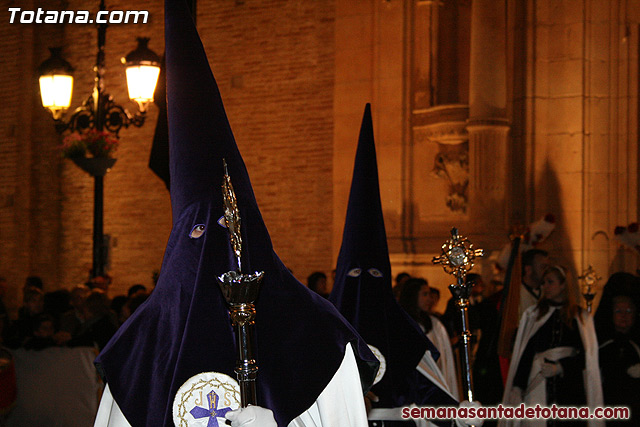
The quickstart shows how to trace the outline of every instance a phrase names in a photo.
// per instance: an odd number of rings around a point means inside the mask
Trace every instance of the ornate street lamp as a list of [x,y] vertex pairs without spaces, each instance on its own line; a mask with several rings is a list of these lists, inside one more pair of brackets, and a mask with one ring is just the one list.
[[[139,127],[145,123],[147,105],[153,101],[153,95],[160,70],[160,57],[147,47],[149,38],[138,38],[138,47],[121,60],[127,68],[126,72],[129,97],[138,104],[138,111],[134,114],[129,113],[125,108],[115,103],[110,95],[105,92],[103,78],[105,71],[105,56],[104,52],[107,24],[103,22],[97,26],[98,46],[95,69],[95,82],[93,92],[66,120],[64,114],[70,105],[73,86],[73,67],[61,57],[61,48],[50,49],[52,55],[38,67],[42,105],[51,112],[57,133],[74,132],[84,134],[92,130],[109,132],[117,138],[120,130],[131,125]],[[81,158],[71,160],[95,178],[94,193],[93,265],[91,274],[92,278],[104,275],[105,258],[103,243],[103,177],[116,160],[111,158]],[[100,11],[106,11],[104,0],[100,0]]]
[[42,63],[38,69],[41,98],[43,106],[50,111],[55,121],[60,119],[63,112],[70,107],[73,84],[73,69],[71,65],[61,57],[61,48],[50,48],[51,57]]

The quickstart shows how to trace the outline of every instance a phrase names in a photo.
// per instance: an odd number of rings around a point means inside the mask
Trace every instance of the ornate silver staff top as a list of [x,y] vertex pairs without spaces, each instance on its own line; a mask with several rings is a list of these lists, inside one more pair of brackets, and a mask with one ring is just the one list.
[[483,256],[483,249],[473,249],[473,246],[466,237],[462,237],[458,234],[458,230],[455,227],[451,229],[451,238],[444,243],[441,248],[442,253],[439,257],[434,257],[432,261],[435,264],[441,264],[445,272],[456,277],[457,284],[462,284],[466,275],[474,266],[474,258]]
[[586,302],[587,306],[587,310],[590,314],[592,311],[592,304],[596,294],[597,288],[597,282],[602,279],[593,268],[590,264],[587,269],[583,271],[582,275],[578,277],[582,282],[582,295]]
[[235,328],[237,345],[239,355],[235,370],[240,386],[241,406],[246,407],[250,404],[257,404],[255,381],[257,376],[258,367],[253,355],[254,351],[253,329],[256,312],[254,303],[257,298],[260,284],[265,272],[256,272],[252,274],[242,274],[241,270],[242,240],[240,229],[241,221],[235,193],[232,186],[226,163],[223,158],[225,173],[222,186],[224,205],[224,221],[228,231],[231,245],[237,261],[238,270],[225,273],[218,277],[217,280],[230,309],[229,313],[232,324]]
[[225,173],[223,180],[222,188],[224,205],[224,222],[229,234],[230,243],[237,262],[238,271],[230,271],[218,277],[218,281],[227,302],[232,306],[240,304],[253,304],[257,298],[260,283],[264,272],[256,272],[250,275],[242,274],[242,264],[241,260],[242,252],[241,220],[235,194],[228,171],[226,162],[223,158]]
[[445,272],[452,275],[456,278],[456,283],[449,285],[449,289],[456,301],[461,317],[463,347],[462,364],[463,385],[466,391],[467,400],[473,401],[473,390],[471,373],[470,352],[470,342],[472,334],[469,329],[468,323],[468,314],[469,298],[473,284],[465,284],[465,277],[469,271],[473,268],[475,258],[483,255],[483,249],[473,249],[473,246],[466,237],[462,237],[458,234],[458,230],[454,227],[451,231],[451,238],[444,243],[441,248],[443,254],[433,258],[433,263],[442,265]]

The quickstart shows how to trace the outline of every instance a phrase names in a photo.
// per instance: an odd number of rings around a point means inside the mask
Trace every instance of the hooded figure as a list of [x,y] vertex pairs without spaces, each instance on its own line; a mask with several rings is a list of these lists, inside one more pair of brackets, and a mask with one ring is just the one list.
[[[611,275],[602,289],[602,295],[596,311],[594,315],[594,321],[599,343],[603,343],[616,335],[615,329],[611,320],[613,316],[613,299],[618,296],[623,295],[628,296],[636,307],[640,307],[640,277],[630,273],[620,271]],[[632,337],[636,342],[640,342],[640,328],[636,327],[631,331]]]
[[602,382],[604,403],[607,406],[625,406],[629,408],[631,416],[630,420],[614,422],[620,426],[637,426],[640,422],[640,319],[637,308],[640,304],[640,283],[637,276],[626,272],[616,272],[610,276],[602,291],[602,296],[594,317],[599,346],[599,362]]
[[317,425],[360,425],[364,414],[363,392],[368,390],[377,369],[377,361],[364,342],[331,303],[310,291],[293,277],[274,252],[270,238],[258,208],[248,175],[228,122],[217,85],[211,72],[205,52],[185,3],[181,0],[167,0],[165,6],[165,26],[170,157],[171,196],[173,224],[155,291],[121,327],[95,361],[107,385],[96,425],[167,426],[186,425],[198,418],[209,417],[208,426],[216,426],[229,408],[230,398],[202,389],[195,405],[178,402],[178,391],[193,377],[207,372],[220,373],[235,379],[236,343],[226,304],[215,277],[237,269],[227,230],[219,221],[224,212],[222,192],[225,159],[237,198],[237,204],[242,221],[242,264],[244,273],[265,272],[256,302],[255,355],[259,369],[256,382],[258,405],[272,410],[279,426],[303,426],[310,415]]
[[[398,304],[393,294],[390,263],[381,203],[370,105],[366,104],[358,144],[342,244],[337,263],[335,284],[329,298],[358,331],[381,360],[381,368],[371,391],[378,399],[369,415],[371,420],[402,420],[400,407],[412,404],[433,406],[440,405],[456,406],[456,401],[448,391],[441,373],[437,369],[433,357],[437,358],[439,353],[420,329],[418,325]],[[395,408],[391,413],[387,408]]]

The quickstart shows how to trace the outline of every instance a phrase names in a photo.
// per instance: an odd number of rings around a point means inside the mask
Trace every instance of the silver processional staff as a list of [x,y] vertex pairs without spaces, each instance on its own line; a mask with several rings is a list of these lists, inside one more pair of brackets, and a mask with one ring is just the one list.
[[238,353],[238,358],[235,370],[238,381],[240,385],[241,407],[257,404],[256,387],[255,381],[257,376],[258,368],[254,355],[254,334],[256,310],[254,304],[257,298],[260,284],[265,272],[256,272],[252,274],[243,274],[241,260],[242,250],[241,221],[235,195],[228,172],[226,163],[223,159],[225,173],[222,186],[224,203],[224,222],[229,234],[231,246],[237,262],[237,271],[230,271],[216,278],[230,310],[229,315],[236,332],[236,342]]
[[460,313],[462,324],[463,354],[462,368],[463,386],[466,391],[467,398],[471,403],[473,400],[473,392],[472,377],[470,365],[470,343],[472,335],[469,328],[468,315],[469,297],[471,293],[472,283],[466,284],[465,279],[466,275],[474,267],[474,259],[483,255],[483,249],[473,249],[473,246],[466,237],[462,237],[458,234],[458,230],[454,227],[451,231],[451,238],[444,243],[441,248],[442,252],[441,255],[433,258],[433,263],[442,265],[445,272],[452,275],[456,278],[456,283],[449,285],[449,289],[452,295],[456,300],[456,304]]

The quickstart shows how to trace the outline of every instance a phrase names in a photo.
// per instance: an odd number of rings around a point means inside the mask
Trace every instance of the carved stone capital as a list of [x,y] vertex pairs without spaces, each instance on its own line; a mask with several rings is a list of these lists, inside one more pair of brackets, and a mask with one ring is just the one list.
[[467,125],[467,121],[469,110],[467,105],[459,104],[439,106],[421,110],[414,110],[412,117],[412,124],[415,141],[420,142],[430,141],[442,144],[459,144],[468,140]]
[[414,110],[412,119],[414,142],[418,144],[429,143],[435,143],[438,147],[438,152],[434,159],[433,174],[448,181],[449,187],[449,193],[446,198],[446,204],[452,212],[461,213],[466,213],[468,200],[469,162],[467,122],[469,110],[467,105],[455,104],[440,106],[422,110]]

